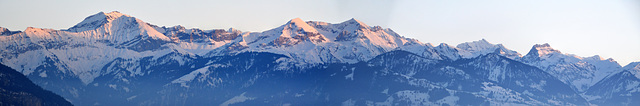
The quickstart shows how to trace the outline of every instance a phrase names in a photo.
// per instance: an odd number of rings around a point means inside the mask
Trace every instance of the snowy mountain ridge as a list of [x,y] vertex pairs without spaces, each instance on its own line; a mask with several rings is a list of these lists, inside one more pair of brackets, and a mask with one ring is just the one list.
[[538,44],[534,45],[527,55],[523,56],[519,61],[538,67],[553,75],[557,77],[562,81],[573,86],[572,86],[575,90],[579,92],[583,92],[593,85],[607,76],[620,72],[622,67],[618,63],[612,59],[604,59],[597,55],[590,57],[581,57],[571,54],[564,54],[558,50],[554,49],[548,44]]
[[[116,12],[106,13],[101,12],[89,17],[79,24],[71,28],[71,31],[47,29],[29,27],[23,32],[14,34],[7,36],[0,36],[0,47],[4,49],[1,53],[1,61],[11,67],[27,75],[39,70],[38,75],[46,76],[45,66],[47,61],[52,65],[64,73],[70,72],[75,76],[80,78],[85,83],[90,83],[95,78],[106,73],[104,72],[99,72],[108,62],[118,58],[138,58],[150,56],[160,56],[175,51],[163,48],[174,48],[181,52],[180,48],[171,43],[167,43],[169,39],[142,21],[133,17]],[[71,32],[83,30],[82,32]]]
[[624,67],[622,71],[606,77],[592,86],[583,94],[585,98],[589,99],[593,104],[604,105],[636,105],[640,104],[640,102],[635,100],[640,99],[640,79],[639,75],[640,69],[639,62],[632,62]]
[[[499,44],[493,44],[484,39],[476,41],[462,43],[455,46],[443,43],[436,46],[399,35],[391,29],[378,26],[370,26],[354,18],[340,23],[330,23],[315,21],[304,21],[299,18],[295,18],[280,26],[263,32],[243,32],[234,28],[204,30],[179,26],[166,27],[153,25],[131,16],[116,11],[107,13],[101,12],[90,16],[71,28],[64,30],[43,29],[30,27],[23,31],[13,31],[0,27],[0,61],[24,74],[46,88],[65,93],[67,97],[82,99],[77,92],[107,88],[127,95],[127,101],[140,95],[128,93],[144,88],[139,84],[149,80],[171,91],[174,84],[180,89],[232,86],[233,80],[248,80],[240,88],[252,85],[261,78],[281,78],[258,70],[274,70],[287,73],[303,73],[310,70],[330,69],[336,73],[319,73],[333,77],[337,72],[345,75],[336,77],[357,82],[367,70],[379,70],[373,75],[406,78],[411,86],[432,87],[449,90],[450,100],[457,97],[454,92],[468,92],[458,87],[454,87],[453,83],[476,84],[487,92],[470,93],[487,99],[502,98],[502,94],[490,94],[496,97],[488,97],[489,93],[507,93],[510,100],[491,101],[492,104],[513,103],[552,104],[556,102],[540,101],[550,99],[530,92],[539,92],[552,91],[546,84],[552,84],[569,88],[578,93],[584,93],[600,81],[614,75],[620,75],[625,69],[640,79],[640,65],[636,62],[622,68],[614,59],[605,59],[599,56],[584,57],[563,53],[547,44],[537,44],[524,56]],[[515,71],[526,73],[536,73],[537,82],[522,80],[510,83],[505,78],[519,78],[511,75],[526,76]],[[464,76],[464,81],[438,82],[442,79],[431,79],[422,77],[443,73],[450,76],[446,79],[459,79],[453,76]],[[411,90],[394,92],[402,98],[425,99],[408,97],[421,92]],[[583,97],[576,96],[568,92],[560,95],[570,95],[578,105]],[[64,81],[79,80],[79,85],[70,84]],[[243,78],[229,77],[229,74],[239,76]],[[469,75],[482,76],[475,79]],[[390,101],[395,98],[389,96]],[[394,94],[388,91],[387,95]]]
[[[519,53],[508,49],[500,44],[492,44],[483,39],[478,41],[468,42],[460,44],[455,47],[444,44],[434,47],[430,44],[424,44],[414,39],[402,37],[390,29],[384,29],[378,26],[369,26],[358,20],[352,19],[336,24],[312,21],[305,22],[298,18],[293,19],[280,27],[262,32],[242,32],[235,29],[223,30],[211,30],[187,29],[181,26],[167,27],[160,27],[146,23],[134,17],[115,11],[108,13],[101,12],[88,17],[76,25],[66,30],[59,31],[49,29],[29,28],[16,36],[7,36],[0,38],[15,43],[6,45],[20,44],[14,39],[23,39],[28,35],[30,42],[57,41],[70,43],[74,41],[78,45],[104,45],[96,47],[101,49],[110,48],[109,45],[114,45],[114,51],[123,51],[119,48],[125,48],[138,52],[160,49],[160,46],[144,46],[148,45],[168,45],[163,46],[204,56],[212,56],[231,55],[246,52],[267,52],[286,55],[292,58],[291,62],[300,66],[307,64],[334,63],[354,63],[368,60],[382,53],[394,50],[404,50],[427,57],[435,59],[448,59],[455,60],[461,58],[471,58],[490,53],[496,53],[516,60],[522,57]],[[548,57],[552,54],[561,52],[551,48],[547,43],[542,45],[535,45],[531,52],[526,57],[532,53],[550,60],[562,57]],[[552,61],[550,62],[532,63],[544,69],[550,64],[556,64]],[[83,63],[106,64],[107,59],[100,62],[91,60]],[[93,68],[78,68],[84,66],[70,67],[71,69],[94,70],[101,66]],[[114,55],[108,57],[123,57],[120,55]],[[52,56],[62,55],[53,52]],[[582,60],[578,57],[572,61]],[[169,52],[164,52],[156,54],[165,54]],[[73,54],[71,58],[80,54]],[[18,70],[24,69],[18,66]],[[30,71],[25,71],[27,75]],[[11,59],[11,56],[5,58]]]
[[81,22],[70,28],[66,30],[72,32],[76,32],[86,36],[91,37],[102,40],[110,40],[107,42],[118,43],[124,43],[133,39],[140,39],[140,37],[144,38],[148,37],[154,39],[169,41],[169,38],[164,35],[156,30],[145,22],[141,20],[119,12],[113,11],[114,12],[107,13],[101,12],[86,18]]
[[353,63],[370,59],[379,54],[390,51],[409,43],[422,44],[416,40],[402,37],[389,29],[383,29],[379,26],[373,27],[368,26],[357,20],[353,19],[337,24],[332,24],[321,22],[305,22],[298,18],[291,20],[286,24],[276,28],[262,32],[245,33],[240,36],[233,42],[229,43],[221,48],[218,48],[206,54],[210,56],[216,56],[230,54],[235,54],[245,52],[268,52],[286,55],[292,57],[294,60],[304,64],[309,63],[313,64],[324,63]]
[[66,30],[73,32],[80,32],[88,30],[92,30],[97,29],[97,28],[109,23],[122,16],[129,17],[131,16],[127,15],[126,15],[116,11],[115,11],[108,13],[100,12],[96,14],[90,16],[84,19],[83,21],[68,29]]
[[639,79],[640,79],[640,62],[633,62],[629,64],[622,68],[625,70],[628,70]]
[[521,54],[517,53],[516,51],[510,50],[506,48],[501,44],[499,44],[495,45],[490,43],[484,39],[483,39],[479,41],[467,42],[459,44],[455,47],[462,49],[463,50],[465,50],[459,54],[462,54],[464,58],[471,58],[476,57],[480,55],[491,53],[496,53],[512,59],[517,59],[521,57]]

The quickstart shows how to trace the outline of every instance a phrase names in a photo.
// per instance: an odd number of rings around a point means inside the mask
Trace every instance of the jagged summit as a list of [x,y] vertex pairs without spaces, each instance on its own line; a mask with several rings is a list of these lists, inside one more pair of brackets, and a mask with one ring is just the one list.
[[624,69],[631,70],[636,70],[640,71],[640,62],[634,62],[630,63],[624,67]]
[[611,61],[614,59],[610,58],[606,59],[602,57],[599,55],[593,55],[595,56],[587,57],[584,59],[597,60],[607,60]]
[[640,79],[640,62],[634,62],[630,63],[624,67],[622,68],[625,70],[627,70],[633,74],[638,78]]
[[484,39],[478,41],[468,42],[462,43],[457,45],[456,47],[461,49],[470,50],[475,50],[486,49],[494,47],[495,45],[490,43]]
[[291,19],[288,23],[305,23],[305,21],[304,21],[300,18],[293,18],[295,19]]
[[456,47],[461,49],[465,51],[461,52],[462,56],[466,58],[471,58],[490,53],[494,53],[502,55],[512,59],[516,59],[521,57],[521,55],[515,51],[507,49],[504,45],[500,44],[493,44],[484,39],[482,39],[478,41],[468,42],[462,43],[457,45]]
[[33,34],[34,36],[38,36],[38,35],[42,36],[45,33],[47,33],[51,31],[56,31],[53,29],[47,29],[41,28],[27,27],[24,32],[29,34]]
[[449,45],[445,43],[440,43],[439,45],[435,47],[437,52],[440,53],[441,56],[447,58],[451,60],[456,60],[461,58],[461,56],[459,54],[460,51],[459,48],[454,47]]
[[564,54],[558,50],[554,49],[547,43],[544,44],[538,44],[534,45],[527,55],[522,58],[521,61],[544,70],[549,73],[557,77],[564,82],[571,85],[573,89],[579,92],[583,92],[587,90],[591,86],[607,76],[621,71],[621,66],[617,62],[612,59],[603,59],[598,55],[590,57],[582,57],[572,54]]
[[10,31],[9,29],[2,27],[0,27],[0,36],[5,35],[11,35],[16,33],[20,33],[22,31]]
[[82,21],[74,26],[66,30],[73,32],[80,32],[84,31],[91,30],[98,28],[104,25],[105,24],[110,23],[115,20],[121,17],[131,17],[131,16],[124,14],[121,13],[117,11],[113,11],[108,13],[100,12],[96,14],[90,16],[86,18]]
[[365,31],[370,29],[369,26],[364,23],[360,21],[355,19],[356,18],[352,18],[348,20],[341,23],[337,24],[338,26],[337,27],[338,29],[342,29],[344,31],[350,32],[352,33],[358,30]]
[[585,57],[584,60],[600,61],[604,61],[617,63],[617,61],[612,58],[606,58],[599,55],[595,55],[590,57]]
[[284,29],[282,30],[293,29],[294,31],[297,30],[301,30],[305,32],[308,32],[317,33],[317,31],[316,29],[312,27],[304,21],[302,19],[298,18],[295,18],[293,19],[286,23],[288,24],[283,25]]
[[540,57],[545,56],[548,54],[555,53],[561,53],[560,51],[552,48],[548,43],[543,43],[545,44],[538,44],[534,45],[527,55]]
[[342,23],[351,24],[357,25],[361,26],[368,27],[368,25],[354,18],[352,18]]
[[0,28],[0,33],[8,32],[9,30],[7,28],[1,27]]
[[99,37],[96,39],[108,39],[112,43],[117,43],[132,42],[129,40],[136,39],[142,39],[151,38],[166,41],[170,41],[170,39],[160,32],[150,24],[143,21],[134,17],[121,13],[117,11],[113,11],[108,13],[100,12],[94,15],[88,17],[78,24],[68,29],[67,31],[72,32],[82,32],[89,31],[86,33],[97,33],[101,35],[95,36],[89,35],[93,37]]
[[440,43],[440,45],[439,43],[437,47],[446,47],[453,48],[455,47],[448,45],[450,44],[444,43]]
[[126,16],[130,17],[129,15],[123,14],[117,11],[113,11],[108,13],[101,12],[97,14],[100,14],[101,13],[106,16],[107,20],[113,20],[117,18],[122,16]]
[[226,31],[229,32],[236,33],[240,33],[243,32],[239,30],[234,28],[230,28]]
[[[190,101],[215,102],[234,101],[238,98],[250,98],[245,101],[259,104],[286,103],[292,102],[279,100],[314,100],[333,97],[322,102],[333,101],[325,104],[356,103],[391,103],[382,105],[444,105],[443,101],[450,105],[490,104],[495,105],[517,105],[512,103],[541,103],[529,105],[590,105],[585,102],[561,102],[567,98],[580,101],[586,99],[591,101],[591,97],[581,97],[584,92],[601,79],[623,69],[617,63],[605,60],[600,56],[582,58],[574,55],[562,54],[545,43],[533,46],[530,57],[522,57],[516,52],[508,49],[503,44],[493,44],[485,39],[456,45],[423,43],[413,39],[401,36],[390,29],[377,26],[369,26],[354,18],[338,23],[307,21],[298,18],[294,18],[278,27],[263,32],[243,32],[232,28],[224,29],[203,30],[181,26],[156,26],[119,12],[101,12],[87,18],[77,25],[67,30],[57,30],[34,28],[28,28],[25,32],[8,36],[0,36],[0,60],[32,78],[37,79],[39,84],[62,94],[80,105],[118,105],[118,101],[126,105],[195,105]],[[259,89],[255,91],[245,91],[258,88],[265,88],[271,90],[285,88],[279,91],[264,93]],[[640,70],[638,63],[632,63],[627,69]],[[213,98],[202,98],[212,94],[224,94]],[[629,78],[638,79],[627,71],[624,71]],[[361,85],[373,86],[363,92]],[[376,96],[375,98],[360,97],[357,95]],[[416,101],[411,104],[400,104],[408,101]],[[269,88],[274,85],[283,85],[276,88]],[[344,94],[348,99],[335,94]],[[292,88],[301,85],[305,88]],[[110,94],[115,96],[99,97]],[[359,92],[355,94],[343,92]],[[243,103],[237,105],[252,105]]]
[[306,22],[299,18],[294,18],[285,24],[277,28],[264,32],[267,36],[275,37],[279,37],[273,40],[275,41],[271,41],[274,45],[281,46],[291,46],[299,43],[305,41],[318,42],[322,42],[327,41],[325,37],[321,34],[313,27],[306,23]]

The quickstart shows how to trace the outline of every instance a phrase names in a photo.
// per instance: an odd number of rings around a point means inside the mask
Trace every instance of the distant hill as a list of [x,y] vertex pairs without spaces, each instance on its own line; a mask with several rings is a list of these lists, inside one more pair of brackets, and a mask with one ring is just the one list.
[[64,99],[64,98],[50,91],[44,89],[36,85],[30,80],[26,77],[20,73],[13,69],[4,65],[0,64],[0,105],[5,106],[13,106],[11,105],[20,106],[72,106],[72,104]]

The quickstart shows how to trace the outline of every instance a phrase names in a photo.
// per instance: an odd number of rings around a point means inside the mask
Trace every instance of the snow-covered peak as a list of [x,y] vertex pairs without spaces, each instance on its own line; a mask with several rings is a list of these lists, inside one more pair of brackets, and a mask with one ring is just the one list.
[[55,31],[57,30],[49,29],[37,28],[31,27],[27,27],[24,32],[28,34],[28,35],[32,37],[43,36],[50,35],[49,32]]
[[21,32],[22,31],[10,31],[9,29],[2,27],[0,27],[0,36],[3,35],[10,35]]
[[545,56],[549,54],[556,53],[561,53],[561,52],[557,50],[552,48],[548,43],[544,43],[546,44],[538,44],[534,45],[527,55],[541,57]]
[[31,27],[27,27],[25,30],[25,32],[35,32],[42,31],[45,29]]
[[452,49],[456,49],[456,48],[452,46],[445,43],[441,43],[436,47],[439,48],[445,48]]
[[106,21],[110,21],[109,22],[114,20],[122,16],[127,16],[131,17],[129,15],[123,14],[117,11],[113,11],[108,13],[102,12],[100,12],[96,14],[92,15],[84,19],[83,22],[89,22],[101,20],[106,19]]
[[297,30],[301,30],[305,32],[313,32],[317,33],[317,30],[316,29],[312,27],[304,21],[303,20],[299,18],[296,18],[291,20],[286,24],[284,26],[284,30],[291,29]]
[[186,28],[184,26],[180,25],[175,25],[177,26],[169,27],[167,27],[171,29],[182,30],[186,30]]
[[293,18],[295,19],[291,19],[288,23],[304,23],[304,21],[300,18]]
[[628,70],[629,71],[633,74],[638,78],[640,79],[640,62],[634,62],[630,63],[623,68],[624,70]]
[[490,43],[484,39],[478,41],[468,42],[462,43],[457,45],[456,47],[463,50],[463,51],[459,53],[465,58],[471,58],[476,57],[480,55],[486,54],[495,51],[497,46],[493,44]]
[[107,19],[109,20],[112,20],[124,15],[124,16],[128,16],[130,15],[123,14],[117,11],[113,11],[108,13],[100,12],[103,13],[106,17],[107,15]]
[[165,31],[160,31],[164,33],[168,31],[174,31],[183,32],[187,29],[185,27],[180,25],[175,25],[177,26],[168,27],[164,27],[164,26],[161,28],[159,28]]
[[116,19],[121,17],[124,16],[130,17],[129,15],[123,14],[117,11],[113,11],[108,13],[100,12],[96,14],[90,16],[86,18],[82,21],[74,26],[68,29],[68,31],[75,32],[80,32],[89,30],[93,30],[102,26],[107,23],[111,22]]
[[[72,32],[64,35],[68,35],[85,38],[86,39],[98,40],[105,41],[103,43],[108,43],[116,45],[123,47],[129,47],[129,49],[142,51],[147,50],[151,50],[151,48],[157,48],[152,46],[143,46],[152,41],[156,43],[163,42],[168,42],[172,41],[161,32],[165,32],[162,28],[152,25],[134,17],[115,11],[107,13],[101,12],[90,16],[86,18],[82,21],[76,25],[64,31],[66,31],[61,33]],[[37,29],[26,29],[30,31],[27,32],[28,36],[46,37],[40,35],[47,35],[46,33],[36,34],[30,34],[30,32],[37,32]],[[133,49],[134,47],[139,49]]]
[[354,18],[351,18],[351,19],[344,22],[342,22],[348,24],[352,24],[356,25],[368,27],[368,25]]
[[459,44],[456,47],[458,48],[468,50],[480,50],[485,49],[492,48],[496,45],[494,45],[490,43],[484,39],[482,39],[482,40],[470,42],[467,42]]
[[595,55],[591,57],[587,57],[583,59],[588,60],[604,61],[608,61],[612,62],[616,61],[611,58],[604,58],[599,55]]
[[435,47],[432,43],[425,43],[426,46]]
[[46,29],[30,27],[27,27],[23,33],[24,33],[24,35],[28,37],[32,40],[47,40],[53,38],[53,37],[51,33],[52,32],[56,31],[52,29]]
[[538,44],[534,45],[529,53],[521,59],[521,61],[530,65],[535,66],[557,77],[564,82],[571,85],[573,89],[582,92],[586,90],[591,86],[602,79],[609,75],[617,73],[621,71],[621,66],[617,62],[612,59],[604,59],[598,55],[590,57],[582,57],[572,54],[563,54],[558,50],[552,48],[549,44],[545,43],[546,44]]
[[636,70],[640,71],[640,62],[634,62],[630,63],[624,67],[624,69],[629,70]]
[[234,28],[230,28],[226,31],[228,32],[235,33],[241,33],[243,32],[239,30]]
[[352,32],[358,30],[364,30],[369,29],[369,26],[360,21],[353,18],[351,19],[346,21],[338,24],[339,25],[339,29],[341,29],[345,31]]
[[[269,37],[271,41],[266,41],[269,42],[273,42],[276,44],[274,45],[283,46],[289,46],[297,44],[304,41],[318,42],[322,42],[327,41],[326,37],[318,32],[315,28],[311,26],[299,18],[296,18],[291,20],[285,24],[277,28],[272,29],[264,32],[260,32],[263,33],[259,36],[268,37]],[[262,39],[255,38],[257,39],[251,39],[254,40],[268,40],[260,38]]]
[[0,33],[3,33],[9,31],[7,28],[1,27],[0,28]]
[[[278,46],[289,46],[297,44],[303,41],[319,42],[323,42],[327,41],[326,37],[320,33],[316,29],[305,22],[299,18],[296,18],[291,20],[285,24],[279,27],[266,31],[260,33],[260,34],[256,33],[251,36],[243,37],[243,40],[250,40],[246,43],[254,42],[254,43],[258,42],[263,43],[272,43]],[[256,34],[258,36],[252,36]],[[255,40],[261,40],[259,41],[253,41]],[[233,30],[232,28],[228,30]]]
[[437,52],[443,57],[445,57],[451,60],[456,60],[461,58],[460,54],[459,53],[459,49],[455,47],[449,45],[445,43],[443,43],[439,44],[436,48],[435,46]]
[[207,53],[207,56],[217,56],[227,54],[232,54],[249,51],[271,52],[288,56],[295,60],[297,64],[333,63],[338,62],[354,63],[368,60],[380,54],[394,50],[398,50],[399,47],[406,46],[411,46],[417,48],[400,48],[400,50],[409,49],[417,54],[422,54],[429,57],[438,54],[432,53],[432,47],[425,47],[419,48],[416,46],[425,46],[416,40],[405,38],[392,31],[391,29],[384,29],[378,26],[374,27],[370,27],[360,21],[353,19],[342,22],[343,23],[333,24],[324,22],[308,21],[306,22],[299,18],[295,18],[280,27],[269,30],[263,32],[245,33],[240,36],[235,40],[220,48]]
[[493,44],[484,39],[481,39],[483,40],[462,43],[457,45],[456,47],[462,50],[464,50],[459,53],[465,58],[471,58],[490,53],[493,53],[500,54],[509,58],[514,59],[520,58],[521,55],[515,51],[511,50],[508,49],[501,44]]
[[500,54],[509,58],[514,59],[518,59],[522,57],[523,56],[519,53],[515,51],[508,49],[503,45],[501,44],[497,44],[497,49],[495,49],[494,53]]

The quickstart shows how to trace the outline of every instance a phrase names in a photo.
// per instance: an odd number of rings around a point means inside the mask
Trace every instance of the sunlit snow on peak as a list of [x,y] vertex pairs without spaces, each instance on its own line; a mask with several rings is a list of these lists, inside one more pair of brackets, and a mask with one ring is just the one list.
[[491,53],[501,54],[502,55],[512,59],[516,59],[521,57],[521,55],[515,51],[507,49],[507,48],[500,44],[493,44],[484,39],[481,39],[483,40],[462,43],[457,45],[456,47],[463,50],[459,53],[465,58],[471,58]]
[[[561,53],[561,52],[557,50],[552,48],[548,43],[544,43],[546,44],[538,44],[534,45],[530,52],[529,53],[529,54],[533,53],[535,53],[535,55],[536,55],[540,57],[545,56],[548,54],[555,53]],[[533,55],[534,55],[534,54],[531,54]]]
[[131,17],[129,15],[123,14],[117,11],[111,11],[113,12],[106,13],[100,12],[102,13],[106,16],[109,21],[110,19],[110,21],[120,17],[123,16]]
[[630,63],[623,68],[624,69],[629,71],[635,75],[636,77],[640,79],[640,62],[633,62],[631,63]]
[[316,29],[312,27],[301,19],[300,18],[296,18],[291,20],[285,25],[285,29],[290,28],[294,28],[301,29],[306,32],[317,32],[317,30]]
[[342,23],[355,24],[367,27],[369,26],[364,23],[354,18],[351,18],[351,19],[344,22]]

